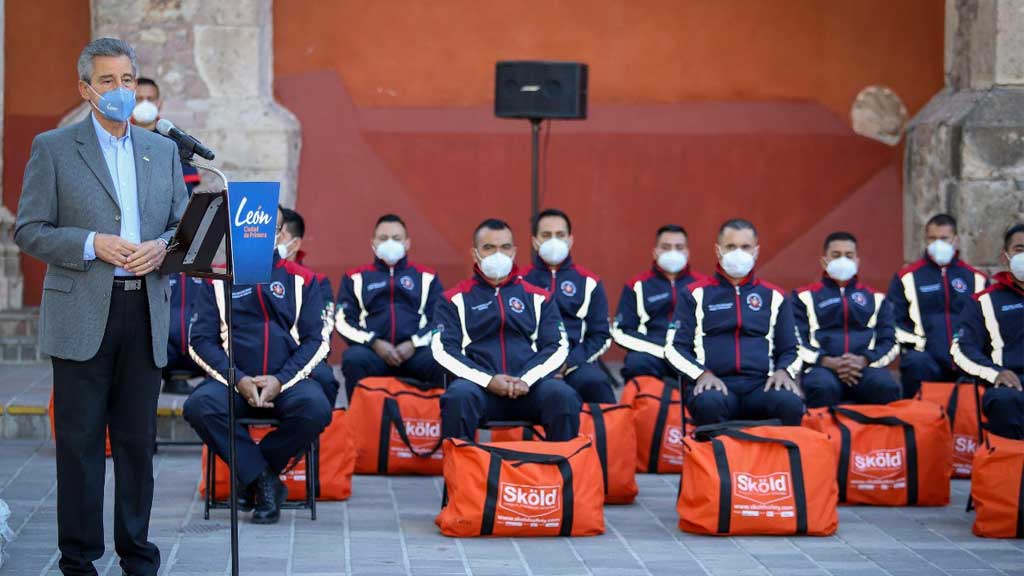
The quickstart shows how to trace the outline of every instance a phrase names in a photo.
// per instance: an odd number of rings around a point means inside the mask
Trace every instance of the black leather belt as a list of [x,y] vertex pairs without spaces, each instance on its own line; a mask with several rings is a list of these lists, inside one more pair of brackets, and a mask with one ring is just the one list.
[[135,291],[142,290],[144,286],[144,279],[125,279],[115,278],[113,281],[113,285],[115,289],[120,289],[126,291]]

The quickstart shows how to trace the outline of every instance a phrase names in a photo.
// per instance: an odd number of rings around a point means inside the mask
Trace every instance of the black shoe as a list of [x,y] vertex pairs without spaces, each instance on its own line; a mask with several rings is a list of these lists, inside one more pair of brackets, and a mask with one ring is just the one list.
[[192,389],[187,380],[169,379],[164,381],[162,392],[166,394],[181,395],[187,396],[191,394]]
[[279,522],[281,505],[286,501],[288,492],[287,488],[277,475],[265,470],[254,482],[255,506],[251,520],[255,524],[273,524]]
[[254,506],[254,492],[256,483],[255,481],[244,487],[239,484],[237,499],[238,510],[244,512],[252,511]]

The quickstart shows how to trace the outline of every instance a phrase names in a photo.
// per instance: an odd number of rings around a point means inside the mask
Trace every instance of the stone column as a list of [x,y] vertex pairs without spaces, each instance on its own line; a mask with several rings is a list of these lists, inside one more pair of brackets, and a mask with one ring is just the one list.
[[922,249],[922,227],[931,214],[948,211],[959,219],[963,258],[973,264],[985,267],[998,267],[1003,233],[1008,226],[1024,219],[1024,0],[946,0],[945,86],[912,121],[907,129],[904,178],[904,256],[908,261],[919,257]]
[[[21,309],[23,302],[23,278],[20,267],[20,250],[14,242],[13,237],[15,218],[8,207],[0,205],[0,311]],[[3,59],[0,57],[0,142],[3,136],[3,97],[4,75]],[[0,45],[3,44],[5,23],[4,16],[5,4],[4,0],[0,0]],[[0,158],[0,168],[2,168],[2,158]]]
[[[206,0],[92,0],[92,37],[119,37],[131,43],[137,51],[141,75],[151,77],[159,84],[164,104],[161,115],[198,138],[217,153],[214,163],[233,180],[268,180],[282,182],[281,202],[289,206],[295,204],[301,134],[296,117],[274,101],[272,90],[273,60],[271,0],[232,0],[228,2],[213,2]],[[84,117],[88,108],[82,106],[64,119],[63,124]],[[204,185],[211,180],[204,174]]]

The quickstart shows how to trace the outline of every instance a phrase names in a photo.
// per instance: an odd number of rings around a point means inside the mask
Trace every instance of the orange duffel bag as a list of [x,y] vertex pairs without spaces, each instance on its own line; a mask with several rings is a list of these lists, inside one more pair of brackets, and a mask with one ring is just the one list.
[[445,392],[441,388],[422,389],[393,377],[364,378],[357,384],[349,408],[350,427],[356,451],[356,474],[402,474],[441,475],[442,469],[440,396]]
[[846,405],[829,408],[827,417],[820,418],[820,424],[830,437],[838,457],[839,500],[844,503],[886,506],[943,506],[949,503],[952,468],[952,438],[948,418],[941,407],[929,401],[901,400],[885,405]]
[[833,534],[838,527],[836,467],[835,454],[827,435],[806,428],[765,425],[760,422],[728,422],[697,428],[693,437],[684,439],[684,467],[677,504],[680,529],[687,532],[715,535],[791,535],[798,534],[824,536]]
[[434,521],[444,535],[457,537],[488,536],[586,536],[602,534],[604,530],[602,473],[597,453],[591,440],[582,436],[566,442],[513,442],[482,444],[460,439],[448,439],[443,443],[445,488],[442,509]]
[[946,412],[952,428],[954,478],[970,478],[974,453],[981,438],[980,434],[981,428],[979,424],[980,413],[974,392],[974,383],[921,382],[921,387],[915,398],[940,405]]
[[[635,463],[636,441],[635,423],[632,408],[624,404],[610,404],[584,403],[580,417],[580,435],[593,439],[601,463],[605,484],[605,504],[628,504],[633,502],[639,491],[636,481]],[[491,442],[530,441],[545,440],[541,426],[496,428],[491,430]]]
[[974,454],[971,500],[976,511],[972,532],[977,536],[997,538],[1024,538],[1024,441],[1005,438],[988,433],[984,442]]
[[686,431],[686,423],[690,422],[689,417],[684,424],[683,411],[680,399],[680,388],[673,383],[665,383],[660,379],[648,376],[641,376],[630,380],[624,388],[620,403],[629,405],[633,408],[636,427],[636,471],[651,473],[677,473],[681,471],[683,462],[682,441]]
[[[318,483],[315,488],[317,500],[332,501],[347,500],[352,494],[352,478],[355,461],[355,452],[350,440],[346,424],[346,409],[335,409],[333,413],[331,422],[321,434],[319,440],[318,465]],[[280,477],[288,489],[288,500],[301,501],[306,499],[306,467],[305,457],[301,456],[290,463]],[[230,495],[230,474],[226,461],[215,457],[216,474],[214,494],[216,500],[226,500]],[[249,433],[257,443],[273,430],[270,426],[252,426]],[[207,445],[202,449],[202,479],[206,479]],[[201,479],[199,487],[200,495],[205,497],[205,482]]]

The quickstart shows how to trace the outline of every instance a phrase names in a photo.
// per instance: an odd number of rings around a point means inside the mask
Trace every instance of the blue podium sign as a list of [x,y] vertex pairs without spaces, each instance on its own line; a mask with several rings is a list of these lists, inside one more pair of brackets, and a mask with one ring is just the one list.
[[238,284],[257,284],[270,282],[276,238],[276,223],[280,185],[278,182],[231,182],[228,193],[232,258],[233,283]]

